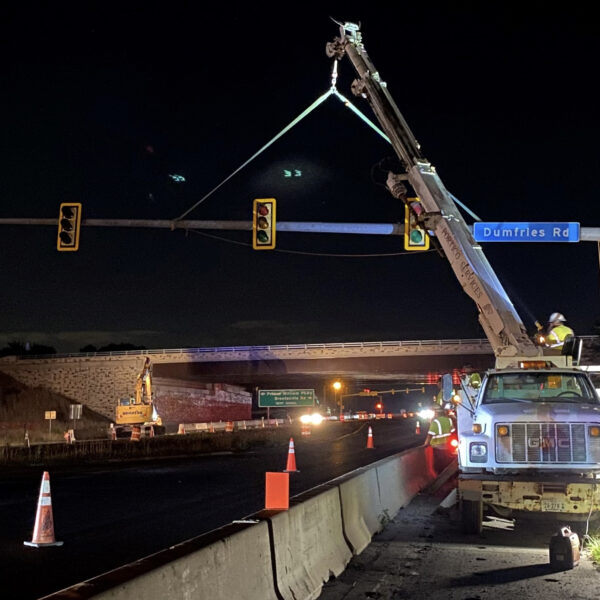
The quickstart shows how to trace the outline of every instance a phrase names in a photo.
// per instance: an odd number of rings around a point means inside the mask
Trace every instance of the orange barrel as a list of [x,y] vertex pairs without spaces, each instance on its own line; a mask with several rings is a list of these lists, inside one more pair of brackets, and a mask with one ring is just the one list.
[[233,432],[234,428],[234,423],[231,421],[227,421],[225,431],[228,432]]
[[139,426],[133,426],[132,429],[131,437],[131,441],[135,442],[139,442],[141,438],[141,427]]

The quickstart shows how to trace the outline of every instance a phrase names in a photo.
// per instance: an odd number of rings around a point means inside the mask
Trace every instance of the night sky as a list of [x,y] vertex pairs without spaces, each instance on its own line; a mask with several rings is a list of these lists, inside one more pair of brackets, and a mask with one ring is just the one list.
[[[318,10],[298,4],[277,11],[231,5],[203,13],[198,3],[123,8],[121,4],[78,5],[29,3],[25,9],[3,9],[0,27],[2,67],[0,217],[56,218],[61,201],[82,201],[84,218],[175,219],[189,209],[329,88],[332,62],[324,48],[339,32],[331,19],[361,21],[365,47],[428,158],[435,165],[446,187],[484,221],[579,221],[583,227],[600,227],[597,69],[599,26],[582,4],[448,2],[438,9],[431,3],[388,4],[323,3]],[[50,345],[60,352],[76,351],[87,344],[130,343],[153,348],[483,337],[474,303],[463,293],[447,262],[434,252],[405,255],[401,237],[277,233],[277,251],[252,251],[250,231],[189,232],[145,229],[82,228],[79,252],[56,252],[56,227],[1,225],[0,347],[14,340]],[[253,198],[277,197],[279,221],[402,222],[403,206],[382,187],[388,167],[394,164],[392,148],[333,97],[190,213],[186,219],[251,220]],[[563,312],[576,333],[589,334],[600,315],[598,246],[588,242],[576,244],[486,244],[483,249],[528,328],[533,332],[535,318],[545,322],[551,311]],[[340,65],[338,89],[372,119],[368,104],[350,93],[354,72],[347,58]],[[172,174],[184,175],[185,184],[172,181]]]

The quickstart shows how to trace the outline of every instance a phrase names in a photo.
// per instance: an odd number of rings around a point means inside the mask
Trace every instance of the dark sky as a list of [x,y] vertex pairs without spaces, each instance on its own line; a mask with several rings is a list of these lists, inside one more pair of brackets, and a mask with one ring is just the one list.
[[[430,3],[393,4],[344,2],[311,9],[299,4],[275,10],[228,5],[203,13],[198,3],[124,6],[120,4],[79,5],[31,3],[1,14],[2,109],[0,217],[56,217],[62,201],[82,201],[85,218],[173,219],[191,207],[329,88],[331,64],[324,47],[339,31],[331,19],[361,21],[366,49],[428,157],[448,189],[485,221],[579,221],[583,227],[600,227],[597,68],[599,31],[584,4],[510,3],[449,2],[437,9]],[[401,237],[278,234],[277,251],[252,251],[250,232],[220,231],[218,240],[196,232],[83,227],[79,252],[57,253],[55,227],[1,226],[0,347],[12,339],[47,344],[65,353],[86,345],[128,342],[154,348],[328,342],[483,337],[474,303],[463,293],[447,262],[434,253],[403,254]],[[381,186],[393,150],[336,99],[331,98],[197,208],[186,218],[250,221],[253,198],[277,197],[279,221],[400,222],[404,208]],[[598,247],[591,242],[575,244],[488,244],[483,248],[528,328],[557,309],[579,333],[590,333],[600,313]],[[341,64],[338,89],[372,119],[368,105],[350,93],[354,72],[346,58]],[[329,254],[391,254],[398,256],[351,258]],[[177,185],[167,175],[182,174],[187,182]],[[301,170],[302,177],[284,177],[284,170]]]

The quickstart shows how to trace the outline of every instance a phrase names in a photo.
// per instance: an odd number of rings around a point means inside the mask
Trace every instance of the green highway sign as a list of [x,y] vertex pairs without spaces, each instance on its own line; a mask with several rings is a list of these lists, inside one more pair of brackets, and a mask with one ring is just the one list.
[[281,389],[279,390],[259,390],[258,403],[258,407],[288,407],[313,406],[315,402],[315,396],[314,389]]

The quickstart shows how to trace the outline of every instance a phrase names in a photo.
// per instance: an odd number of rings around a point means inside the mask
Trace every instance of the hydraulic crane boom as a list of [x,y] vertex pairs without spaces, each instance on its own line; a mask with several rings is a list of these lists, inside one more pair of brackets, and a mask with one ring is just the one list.
[[365,50],[359,26],[352,23],[340,24],[340,36],[326,46],[328,55],[339,60],[345,55],[350,59],[359,77],[352,85],[353,94],[366,98],[405,169],[405,174],[389,174],[388,187],[394,196],[406,201],[406,189],[401,180],[407,180],[419,197],[424,211],[416,217],[428,231],[433,231],[463,289],[476,303],[479,313],[479,320],[497,357],[522,356],[539,356],[543,351],[530,339],[523,323],[479,245],[475,242],[467,225],[433,166],[422,155],[420,147]]

